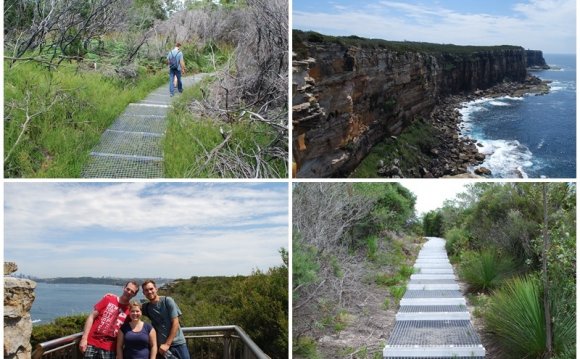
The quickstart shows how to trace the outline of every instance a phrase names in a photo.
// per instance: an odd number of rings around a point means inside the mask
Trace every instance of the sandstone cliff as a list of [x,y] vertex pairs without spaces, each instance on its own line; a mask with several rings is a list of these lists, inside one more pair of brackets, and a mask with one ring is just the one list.
[[478,47],[439,46],[430,44],[420,44],[414,47],[405,43],[394,43],[380,42],[369,45],[363,42],[353,44],[345,41],[321,41],[321,37],[310,37],[300,32],[295,32],[293,45],[295,54],[293,65],[293,160],[296,166],[296,177],[339,177],[348,175],[368,153],[373,146],[386,137],[397,135],[417,118],[427,118],[440,99],[447,95],[485,89],[503,81],[523,81],[526,77],[527,54],[523,48],[514,46]]
[[526,50],[526,63],[528,68],[539,69],[548,69],[550,68],[545,61],[542,51],[538,50]]
[[30,280],[15,278],[6,276],[17,270],[16,264],[9,262],[4,265],[5,270],[4,285],[4,358],[13,359],[27,359],[31,357],[31,349],[30,338],[32,331],[32,323],[30,314],[30,310],[35,299],[34,290],[36,283]]

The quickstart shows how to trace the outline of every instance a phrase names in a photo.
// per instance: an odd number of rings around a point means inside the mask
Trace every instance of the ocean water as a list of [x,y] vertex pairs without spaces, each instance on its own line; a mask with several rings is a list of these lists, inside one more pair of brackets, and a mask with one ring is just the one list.
[[[47,323],[58,317],[80,314],[88,314],[92,309],[95,303],[99,301],[106,293],[112,293],[118,295],[122,294],[123,286],[118,286],[91,284],[51,284],[38,282],[35,291],[36,297],[31,310],[31,316],[34,324],[40,324]],[[141,299],[142,295],[141,290],[136,299]]]
[[544,80],[551,80],[550,93],[542,96],[529,95],[522,98],[503,97],[492,99],[482,99],[462,104],[466,106],[459,111],[463,114],[464,127],[461,134],[476,139],[482,146],[478,149],[487,156],[485,162],[479,166],[488,167],[495,178],[515,178],[519,177],[530,178],[576,178],[576,55],[556,55],[544,54],[547,64],[560,68],[533,72],[533,74]]

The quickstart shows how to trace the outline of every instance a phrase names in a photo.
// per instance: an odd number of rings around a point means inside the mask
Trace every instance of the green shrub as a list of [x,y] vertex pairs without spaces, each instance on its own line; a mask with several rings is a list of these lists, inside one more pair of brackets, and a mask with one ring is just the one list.
[[308,284],[317,281],[318,277],[318,273],[320,266],[317,260],[317,251],[315,247],[307,245],[301,242],[296,231],[293,235],[293,258],[292,262],[293,274],[293,283],[294,287]]
[[[556,358],[576,358],[576,311],[575,309],[576,297],[574,293],[564,294],[564,291],[559,287],[557,287],[551,282],[552,287],[550,290],[550,302],[553,321],[554,352],[557,354]],[[574,304],[570,305],[571,301]]]
[[398,272],[400,276],[406,279],[409,279],[412,274],[415,273],[415,269],[412,267],[407,265],[403,265],[399,268],[399,270]]
[[460,275],[467,283],[471,291],[479,291],[488,292],[492,289],[498,287],[502,280],[512,273],[515,268],[515,264],[511,258],[502,255],[493,249],[487,249],[480,252],[471,252],[464,254],[464,259],[460,265],[459,270]]
[[445,240],[446,238],[445,248],[447,252],[450,256],[454,256],[459,254],[463,250],[467,249],[467,245],[469,240],[468,233],[466,230],[455,227],[453,227],[444,234]]
[[489,306],[484,315],[487,328],[497,339],[503,350],[512,358],[540,358],[544,354],[546,347],[544,312],[540,297],[541,293],[540,283],[534,278],[528,277],[526,278],[514,278],[501,288],[495,292],[490,301]]
[[56,318],[52,323],[37,325],[33,326],[32,333],[30,341],[33,348],[40,343],[58,338],[78,333],[83,331],[84,326],[87,316],[86,314],[81,314],[79,315]]
[[320,354],[318,353],[316,340],[312,338],[307,336],[305,337],[300,337],[293,342],[293,354],[301,356],[310,359],[316,359],[320,358]]

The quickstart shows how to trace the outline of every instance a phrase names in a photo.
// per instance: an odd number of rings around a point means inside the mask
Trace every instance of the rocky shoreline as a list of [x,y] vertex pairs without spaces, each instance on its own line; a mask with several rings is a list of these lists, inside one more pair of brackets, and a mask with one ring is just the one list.
[[[455,177],[466,178],[491,177],[492,173],[488,168],[476,167],[485,161],[485,155],[479,152],[478,147],[483,146],[475,140],[467,137],[461,136],[462,116],[459,110],[464,103],[483,98],[494,98],[506,96],[521,97],[527,94],[542,95],[549,92],[548,81],[544,81],[530,74],[523,83],[505,82],[484,90],[477,90],[472,93],[461,95],[451,95],[440,99],[431,113],[428,121],[432,127],[434,136],[436,140],[433,147],[421,151],[419,168],[400,169],[399,159],[393,159],[385,164],[386,161],[381,161],[378,165],[377,174],[381,177],[395,178],[416,177],[424,178]],[[475,168],[473,175],[468,168]],[[398,139],[394,138],[390,140],[396,141]]]

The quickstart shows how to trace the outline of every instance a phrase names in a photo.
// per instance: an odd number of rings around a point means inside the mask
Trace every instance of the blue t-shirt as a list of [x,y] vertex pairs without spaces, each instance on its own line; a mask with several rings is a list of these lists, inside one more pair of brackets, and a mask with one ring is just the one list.
[[[159,346],[165,343],[171,329],[172,319],[181,316],[181,312],[173,298],[165,296],[161,296],[159,302],[155,303],[147,302],[142,305],[142,313],[151,319],[151,323],[157,332],[157,342]],[[172,345],[186,344],[186,341],[182,330],[180,326],[172,342]]]
[[154,328],[148,323],[144,323],[143,328],[138,332],[133,332],[128,321],[121,327],[124,337],[124,342],[123,357],[126,359],[149,359],[150,355],[150,344],[149,337],[150,331]]

